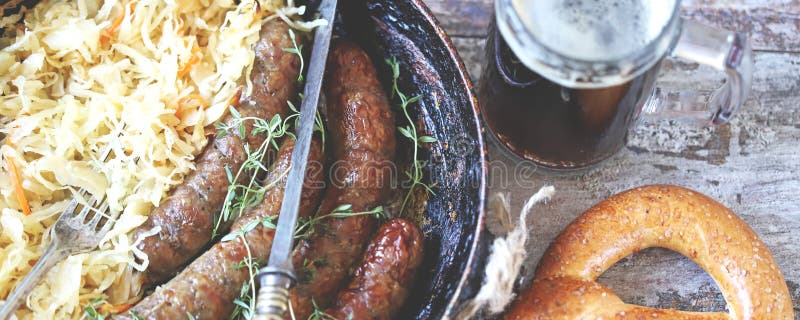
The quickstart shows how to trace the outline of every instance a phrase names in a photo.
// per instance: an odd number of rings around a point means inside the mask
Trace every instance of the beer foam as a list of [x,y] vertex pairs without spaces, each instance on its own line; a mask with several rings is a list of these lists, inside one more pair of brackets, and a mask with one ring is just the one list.
[[677,0],[511,0],[514,9],[530,33],[546,47],[559,53],[573,58],[594,61],[619,59],[640,49],[659,37],[664,28],[670,21]]

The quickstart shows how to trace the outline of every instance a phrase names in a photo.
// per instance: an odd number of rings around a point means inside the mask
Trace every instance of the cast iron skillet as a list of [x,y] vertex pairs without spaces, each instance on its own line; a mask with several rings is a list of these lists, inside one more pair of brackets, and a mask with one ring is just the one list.
[[[369,51],[388,90],[391,83],[391,74],[383,60],[394,56],[400,64],[399,89],[409,96],[422,95],[419,105],[412,109],[418,127],[437,139],[440,143],[425,145],[423,158],[429,163],[427,173],[428,183],[435,186],[423,212],[424,218],[419,221],[425,235],[425,258],[408,301],[398,319],[434,319],[454,317],[458,307],[465,299],[473,297],[479,288],[488,251],[489,233],[484,230],[484,206],[486,174],[485,151],[477,113],[477,104],[467,72],[449,39],[436,20],[421,0],[387,0],[343,1],[339,0],[343,28],[347,36],[355,39]],[[402,150],[398,153],[410,153],[410,149]],[[402,117],[397,117],[398,124],[402,124]]]
[[[431,13],[420,0],[372,0],[362,1],[340,0],[340,19],[337,34],[354,39],[369,52],[378,68],[387,92],[391,85],[391,72],[384,62],[386,58],[395,57],[400,65],[399,89],[409,96],[422,95],[419,103],[410,110],[418,128],[439,141],[423,145],[422,160],[427,161],[426,182],[433,187],[434,194],[430,196],[418,219],[425,236],[425,257],[408,300],[397,319],[430,319],[453,318],[461,303],[474,296],[481,282],[490,235],[484,228],[484,209],[486,174],[485,150],[473,88],[464,66],[449,39]],[[400,154],[410,153],[410,145],[400,143]],[[39,0],[23,0],[22,4],[29,7]],[[315,2],[310,0],[309,6],[314,8]],[[404,118],[397,116],[398,125]]]

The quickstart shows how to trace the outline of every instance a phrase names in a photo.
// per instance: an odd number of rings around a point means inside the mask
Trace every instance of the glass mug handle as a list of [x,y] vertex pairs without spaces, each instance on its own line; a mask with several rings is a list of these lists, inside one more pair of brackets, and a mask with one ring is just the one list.
[[715,90],[693,90],[656,87],[652,95],[643,106],[642,120],[677,119],[702,125],[727,123],[736,112],[744,103],[750,92],[753,68],[752,50],[748,37],[743,34],[714,28],[692,21],[683,20],[682,31],[677,44],[673,49],[671,55],[712,67],[726,73],[727,79],[721,87]]

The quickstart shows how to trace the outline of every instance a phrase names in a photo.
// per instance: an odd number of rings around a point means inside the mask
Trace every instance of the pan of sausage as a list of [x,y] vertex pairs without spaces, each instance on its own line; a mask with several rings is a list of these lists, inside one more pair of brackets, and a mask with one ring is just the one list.
[[[479,287],[491,236],[484,230],[484,206],[486,175],[485,152],[472,84],[450,40],[421,0],[371,0],[363,1],[340,1],[326,71],[318,125],[310,150],[299,214],[300,218],[293,260],[299,281],[291,293],[293,319],[429,319],[452,318],[459,305],[473,296]],[[265,143],[262,136],[240,134],[234,130],[210,137],[206,148],[194,158],[195,168],[152,211],[146,221],[132,232],[132,239],[141,238],[135,247],[149,258],[146,269],[134,272],[132,287],[140,298],[111,316],[116,319],[203,319],[248,318],[252,316],[247,307],[255,290],[252,275],[269,257],[294,142],[290,133],[275,142],[275,149],[264,158],[262,174],[250,174],[242,168],[250,151]],[[249,77],[254,89],[235,103],[236,111],[219,120],[223,125],[250,118],[266,119],[291,117],[302,84],[296,80],[303,71],[303,53],[307,58],[310,35],[290,32],[291,26],[281,19],[266,21],[253,50],[256,56]],[[229,185],[253,180],[270,187],[232,219],[218,219],[229,200]],[[243,121],[241,132],[255,132],[254,123]],[[306,5],[312,10],[318,2],[310,1]],[[244,173],[231,179],[231,171]]]

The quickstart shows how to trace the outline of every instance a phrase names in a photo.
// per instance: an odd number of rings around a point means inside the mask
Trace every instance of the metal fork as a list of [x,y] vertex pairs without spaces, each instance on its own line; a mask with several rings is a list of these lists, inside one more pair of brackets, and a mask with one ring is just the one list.
[[[9,319],[50,269],[70,255],[90,251],[96,248],[101,240],[111,228],[115,222],[117,217],[106,214],[109,207],[104,193],[97,198],[93,197],[84,205],[75,197],[67,206],[50,230],[51,240],[41,257],[31,270],[19,284],[7,299],[0,309],[0,319],[5,320]],[[101,157],[101,162],[107,159],[111,150],[110,143]],[[85,200],[87,192],[81,188],[78,192],[80,198]],[[100,223],[103,217],[107,217],[104,223]],[[78,212],[79,204],[83,208]],[[88,215],[91,211],[94,215]]]

